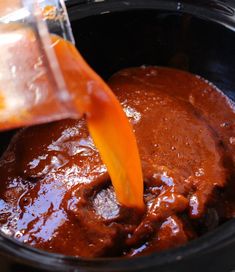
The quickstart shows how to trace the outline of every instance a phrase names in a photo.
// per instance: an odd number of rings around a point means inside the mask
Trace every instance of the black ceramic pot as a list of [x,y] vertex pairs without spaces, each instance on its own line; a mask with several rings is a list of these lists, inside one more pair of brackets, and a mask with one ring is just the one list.
[[[104,0],[88,1],[68,0],[67,5],[77,45],[80,51],[89,63],[103,78],[107,79],[115,72],[122,68],[133,66],[148,65],[170,66],[189,71],[207,78],[227,94],[231,99],[235,101],[235,16],[234,12],[235,6],[235,1],[203,1],[133,0]],[[89,272],[105,271],[110,272],[146,271],[169,272],[192,272],[197,271],[230,272],[235,271],[235,220],[231,220],[206,235],[179,248],[160,253],[156,253],[149,256],[130,259],[101,259],[91,260],[68,257],[52,254],[27,247],[13,240],[0,235],[0,272],[48,271]],[[0,134],[2,152],[13,132]]]

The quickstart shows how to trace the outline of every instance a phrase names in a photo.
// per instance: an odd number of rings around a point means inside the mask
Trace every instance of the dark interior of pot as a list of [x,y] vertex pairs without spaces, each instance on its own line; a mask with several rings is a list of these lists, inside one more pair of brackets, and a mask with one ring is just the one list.
[[[188,14],[174,12],[151,10],[132,10],[134,11],[116,12],[112,13],[106,12],[101,15],[91,16],[80,19],[78,11],[77,18],[73,16],[72,25],[77,47],[86,60],[94,69],[99,74],[106,80],[117,71],[123,68],[145,65],[152,65],[172,67],[187,71],[201,76],[209,80],[222,90],[225,94],[233,100],[235,100],[235,82],[234,78],[235,70],[235,45],[234,32],[217,23],[200,19]],[[14,135],[15,131],[5,132],[0,134],[1,143],[0,152],[4,151],[12,135]],[[168,271],[184,271],[176,269]],[[217,270],[215,266],[213,271],[223,271]]]
[[234,33],[220,24],[200,19],[188,14],[149,10],[135,11],[119,12],[90,17],[72,21],[72,26],[76,41],[77,47],[88,62],[103,78],[107,79],[113,74],[122,68],[145,65],[153,65],[173,67],[191,72],[200,75],[212,82],[228,95],[230,98],[235,99],[234,89],[235,85],[234,77],[235,67],[235,44]]

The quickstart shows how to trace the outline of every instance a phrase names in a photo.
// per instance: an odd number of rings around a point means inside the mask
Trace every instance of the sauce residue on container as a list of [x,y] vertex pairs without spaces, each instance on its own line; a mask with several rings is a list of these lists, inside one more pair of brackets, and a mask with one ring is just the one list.
[[15,135],[0,161],[1,186],[0,191],[0,219],[1,231],[27,244],[40,249],[74,256],[91,257],[123,256],[130,257],[179,246],[209,231],[235,215],[234,187],[235,140],[234,120],[235,114],[232,102],[214,86],[200,77],[185,72],[167,68],[151,67],[142,67],[122,70],[113,76],[108,83],[118,98],[133,127],[139,148],[144,180],[144,201],[147,209],[144,213],[119,204],[106,168],[90,136],[85,119],[75,120],[69,119],[48,124],[23,129]]

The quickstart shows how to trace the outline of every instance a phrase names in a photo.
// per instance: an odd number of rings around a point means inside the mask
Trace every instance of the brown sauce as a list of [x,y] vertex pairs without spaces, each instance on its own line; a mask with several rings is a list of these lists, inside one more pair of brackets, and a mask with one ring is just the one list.
[[134,129],[140,153],[145,185],[144,197],[146,208],[145,214],[119,205],[105,167],[89,135],[85,120],[65,120],[52,123],[23,129],[16,134],[0,161],[0,175],[1,179],[0,196],[0,223],[2,232],[24,243],[40,249],[70,255],[86,257],[125,256],[129,257],[180,246],[214,228],[235,215],[234,195],[235,191],[234,181],[235,141],[234,110],[232,102],[211,84],[195,75],[167,68],[143,67],[121,70],[110,79],[109,84],[121,103]]

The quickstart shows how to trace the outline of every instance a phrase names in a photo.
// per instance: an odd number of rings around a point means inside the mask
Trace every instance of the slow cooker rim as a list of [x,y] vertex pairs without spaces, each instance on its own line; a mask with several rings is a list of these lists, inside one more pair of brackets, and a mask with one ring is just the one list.
[[134,272],[137,269],[146,268],[146,263],[148,263],[152,266],[157,266],[175,263],[191,258],[197,254],[202,255],[206,253],[218,250],[226,244],[235,241],[234,233],[235,229],[235,218],[234,218],[215,229],[196,239],[189,242],[185,245],[180,247],[157,253],[153,253],[149,255],[130,258],[117,257],[113,258],[96,258],[96,259],[67,256],[55,253],[52,253],[31,247],[3,234],[0,234],[0,251],[6,256],[14,257],[20,263],[33,266],[36,268],[41,268],[46,269],[49,271],[64,271],[69,268],[71,269],[80,268],[82,272],[84,270],[81,269],[89,267],[90,271],[110,271],[110,267],[114,271],[124,271],[131,268]]
[[[220,24],[230,29],[235,30],[235,20],[234,16],[235,10],[235,2],[227,4],[226,1],[221,2],[216,6],[212,6],[196,4],[189,1],[165,0],[150,0],[146,1],[140,0],[107,0],[82,1],[76,5],[73,0],[68,0],[66,4],[70,6],[69,17],[71,21],[80,19],[85,18],[89,16],[96,15],[100,15],[107,14],[113,12],[117,12],[135,10],[154,10],[159,9],[159,10],[175,12],[180,13],[187,13],[197,17],[205,20],[209,20]],[[208,1],[203,1],[206,3]],[[215,0],[215,5],[217,2]]]

